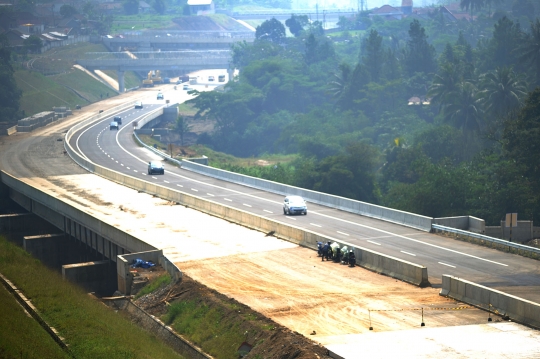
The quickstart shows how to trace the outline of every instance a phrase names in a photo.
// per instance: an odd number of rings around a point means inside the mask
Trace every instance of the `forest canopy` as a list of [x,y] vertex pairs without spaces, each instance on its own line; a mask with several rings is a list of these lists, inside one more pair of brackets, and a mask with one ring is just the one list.
[[[339,23],[343,31],[328,37],[320,22],[310,22],[294,14],[284,24],[274,19],[259,25],[255,42],[233,45],[233,66],[240,70],[236,79],[228,83],[222,92],[203,92],[191,101],[198,109],[197,118],[211,118],[217,121],[216,133],[200,137],[200,142],[220,151],[244,157],[270,153],[299,154],[295,162],[259,170],[227,168],[303,187],[430,216],[475,215],[494,225],[508,212],[520,212],[520,218],[531,219],[540,215],[538,168],[536,158],[540,157],[540,145],[536,145],[540,123],[540,23],[537,16],[540,6],[525,0],[490,2],[490,7],[462,2],[462,7],[474,14],[464,19],[449,19],[445,7],[434,7],[425,17],[413,16],[400,20],[386,21],[360,13]],[[365,30],[351,30],[361,23]],[[287,28],[292,36],[285,36]]]

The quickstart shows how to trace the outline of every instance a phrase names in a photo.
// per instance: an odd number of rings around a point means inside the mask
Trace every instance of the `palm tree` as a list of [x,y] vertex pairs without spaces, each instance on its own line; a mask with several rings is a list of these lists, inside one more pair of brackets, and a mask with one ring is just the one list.
[[339,99],[343,93],[344,90],[349,81],[349,78],[352,71],[351,67],[347,63],[343,63],[339,65],[339,70],[340,70],[339,74],[334,73],[333,75],[334,79],[328,83],[328,89],[331,95],[335,99]]
[[487,114],[495,116],[499,115],[503,115],[516,108],[522,104],[522,100],[527,92],[527,86],[521,75],[515,73],[512,68],[506,67],[498,68],[495,71],[484,74],[481,79],[484,90],[479,92],[479,97]]
[[536,85],[540,85],[540,20],[536,18],[536,21],[531,24],[531,30],[530,34],[527,34],[523,45],[521,48],[521,60],[529,63],[535,68],[536,72]]
[[439,104],[439,111],[451,101],[451,95],[458,90],[458,84],[461,77],[456,65],[452,63],[445,63],[441,69],[441,73],[434,76],[433,82],[428,91],[427,96],[432,98],[431,102]]
[[444,108],[444,120],[451,123],[456,127],[461,129],[465,133],[471,133],[478,132],[481,128],[481,116],[482,114],[477,95],[477,89],[471,82],[463,81],[457,85],[457,90],[448,95],[449,102]]

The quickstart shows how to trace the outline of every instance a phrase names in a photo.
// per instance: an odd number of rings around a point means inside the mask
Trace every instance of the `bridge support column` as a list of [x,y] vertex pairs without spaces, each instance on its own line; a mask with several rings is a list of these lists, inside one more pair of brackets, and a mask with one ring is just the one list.
[[118,77],[119,91],[120,93],[124,93],[125,92],[124,75],[124,71],[122,71],[118,70],[117,73]]

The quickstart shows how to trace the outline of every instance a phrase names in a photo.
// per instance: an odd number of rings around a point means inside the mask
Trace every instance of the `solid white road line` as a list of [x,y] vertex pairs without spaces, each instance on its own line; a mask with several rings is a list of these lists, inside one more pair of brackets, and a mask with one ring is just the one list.
[[375,244],[380,246],[383,244],[379,243],[369,240],[366,241],[369,242],[373,244]]
[[416,256],[416,254],[411,253],[404,251],[399,251],[402,253],[413,256]]

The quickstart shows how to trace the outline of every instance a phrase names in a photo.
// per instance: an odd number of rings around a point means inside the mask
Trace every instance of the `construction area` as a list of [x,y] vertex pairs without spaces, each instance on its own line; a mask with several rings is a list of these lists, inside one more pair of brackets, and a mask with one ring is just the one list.
[[[184,273],[184,280],[168,292],[185,293],[174,298],[178,300],[191,296],[215,305],[220,301],[236,301],[255,314],[278,324],[276,335],[267,338],[264,345],[247,357],[282,358],[319,358],[328,355],[335,358],[385,358],[396,356],[403,358],[473,358],[486,357],[531,358],[540,356],[540,338],[537,331],[468,305],[440,296],[438,288],[420,288],[362,268],[321,261],[316,252],[273,237],[119,185],[85,171],[64,154],[63,143],[56,140],[64,131],[77,122],[78,114],[31,134],[21,134],[1,140],[2,168],[8,172],[25,173],[24,181],[71,204],[163,251],[166,256]],[[161,314],[166,307],[165,294],[140,298],[139,304],[155,314]],[[127,93],[110,100],[109,106],[130,100]],[[17,143],[32,136],[36,137],[27,148],[18,148]],[[97,105],[92,105],[82,111],[95,111],[107,105],[107,100]],[[452,239],[441,237],[441,242],[451,243]],[[245,321],[239,312],[238,322]]]

